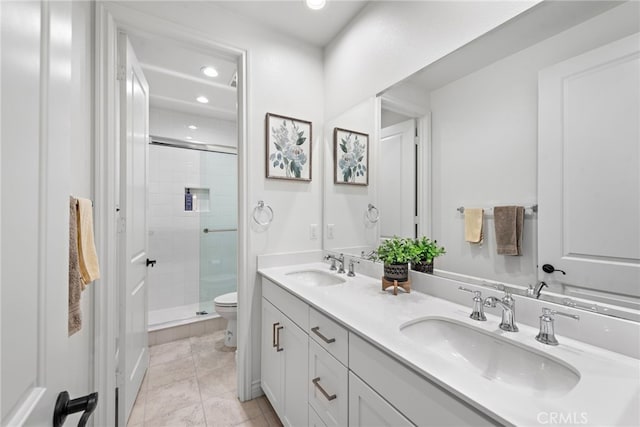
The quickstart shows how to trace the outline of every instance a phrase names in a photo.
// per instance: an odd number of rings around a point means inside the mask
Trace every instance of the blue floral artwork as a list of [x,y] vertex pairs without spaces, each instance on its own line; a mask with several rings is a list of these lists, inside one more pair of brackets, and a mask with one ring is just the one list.
[[366,134],[339,128],[334,128],[334,183],[339,184],[368,185],[368,135]]
[[311,122],[291,118],[268,113],[266,117],[267,151],[267,178],[273,178],[311,181],[311,148],[312,126]]

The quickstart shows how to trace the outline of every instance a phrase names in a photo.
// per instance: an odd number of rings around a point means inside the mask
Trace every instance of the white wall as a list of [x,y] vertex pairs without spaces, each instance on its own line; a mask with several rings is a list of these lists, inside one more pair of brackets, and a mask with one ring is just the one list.
[[[309,240],[309,224],[322,224],[322,138],[324,95],[323,86],[323,57],[320,49],[279,34],[245,18],[216,6],[212,3],[196,2],[123,2],[123,5],[184,26],[205,36],[214,41],[247,50],[248,102],[248,171],[247,175],[249,210],[262,199],[273,208],[275,215],[274,221],[267,231],[261,232],[251,229],[249,236],[248,259],[248,283],[240,284],[253,298],[252,312],[253,318],[250,331],[254,352],[252,356],[252,382],[257,382],[260,377],[260,314],[261,292],[256,273],[256,256],[260,254],[321,249],[321,239]],[[293,182],[265,179],[265,148],[264,119],[267,112],[308,120],[313,122],[313,171],[312,182]],[[208,13],[203,13],[201,7],[208,7]]]
[[[180,112],[156,107],[151,107],[149,117],[150,135],[171,138],[191,142],[205,143],[205,144],[229,147],[237,147],[237,123],[234,121],[225,120]],[[193,131],[187,127],[192,124],[199,128]],[[193,138],[191,140],[186,140],[187,135]]]
[[505,204],[531,204],[537,201],[537,118],[538,70],[637,31],[638,2],[631,2],[609,11],[584,23],[484,68],[431,93],[430,97],[433,128],[432,138],[433,238],[446,247],[448,253],[437,260],[437,268],[475,276],[524,285],[535,283],[537,258],[537,224],[535,216],[526,216],[523,240],[523,257],[496,256],[493,217],[485,220],[485,245],[477,246],[464,243],[464,218],[456,210],[457,206],[484,207]]
[[533,6],[540,1],[461,1],[371,2],[341,34],[325,48],[325,89],[326,103],[325,114],[327,118],[332,118],[371,96],[380,92],[424,67]]
[[[359,254],[361,250],[369,251],[377,244],[378,236],[378,225],[365,220],[364,216],[369,203],[377,205],[376,179],[377,175],[376,167],[378,163],[377,148],[378,131],[379,127],[377,119],[378,101],[375,97],[371,97],[333,120],[326,123],[325,130],[325,164],[324,171],[325,189],[324,196],[325,213],[324,248],[333,251]],[[333,132],[336,127],[364,133],[369,135],[369,186],[343,185],[334,183],[334,149]],[[333,238],[329,238],[325,228],[333,224]]]

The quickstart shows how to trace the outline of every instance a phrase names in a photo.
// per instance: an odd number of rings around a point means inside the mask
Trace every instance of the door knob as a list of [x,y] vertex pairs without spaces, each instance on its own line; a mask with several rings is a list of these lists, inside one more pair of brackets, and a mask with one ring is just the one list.
[[67,391],[64,391],[59,394],[55,405],[53,419],[53,427],[61,427],[64,423],[68,415],[83,411],[83,413],[78,423],[78,427],[85,427],[88,420],[97,407],[98,401],[98,393],[95,392],[82,397],[71,400]]
[[564,275],[566,275],[566,272],[562,270],[556,269],[555,269],[553,265],[549,264],[545,264],[542,267],[542,269],[545,273],[549,273],[560,272]]
[[147,258],[146,261],[146,266],[149,267],[149,266],[154,267],[157,261],[155,260],[151,260]]

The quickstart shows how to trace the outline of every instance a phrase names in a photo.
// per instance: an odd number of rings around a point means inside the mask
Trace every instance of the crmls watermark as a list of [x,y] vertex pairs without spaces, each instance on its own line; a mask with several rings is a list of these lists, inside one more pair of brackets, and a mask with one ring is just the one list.
[[540,424],[545,425],[580,425],[588,423],[588,414],[585,412],[539,412],[537,415],[537,420]]

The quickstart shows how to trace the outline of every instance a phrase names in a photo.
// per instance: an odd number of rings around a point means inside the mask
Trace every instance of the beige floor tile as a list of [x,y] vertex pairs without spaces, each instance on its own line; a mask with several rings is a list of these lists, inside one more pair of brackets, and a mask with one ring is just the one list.
[[266,413],[274,412],[274,411],[269,401],[265,395],[263,395],[255,399],[258,404],[264,415],[268,414]]
[[234,395],[230,393],[222,397],[214,397],[203,402],[205,415],[207,422],[207,426],[233,426],[263,415],[256,401],[240,402]]
[[211,352],[220,351],[224,348],[224,331],[220,331],[200,336],[192,337],[190,339],[193,353],[207,351]]
[[198,403],[174,411],[167,415],[154,418],[145,421],[145,427],[205,427],[206,425],[202,404]]
[[264,415],[266,420],[267,420],[269,427],[283,427],[282,423],[275,412],[276,411],[272,411],[272,412],[267,413]]
[[189,338],[158,345],[156,346],[150,347],[150,366],[152,366],[180,359],[182,359],[191,355],[191,347]]
[[237,425],[237,427],[269,427],[269,425],[266,419],[263,415],[250,419]]
[[196,373],[195,369],[195,365],[191,356],[188,357],[150,366],[147,376],[148,376],[148,389],[151,390],[175,382],[191,378],[195,378]]
[[191,378],[162,386],[148,390],[145,406],[145,421],[151,419],[167,417],[178,410],[201,402],[198,384],[196,378]]
[[236,370],[234,366],[229,368],[225,367],[212,371],[206,375],[198,376],[198,381],[202,400],[204,401],[214,397],[219,397],[231,393],[236,394],[237,386]]
[[235,366],[235,354],[231,352],[208,352],[206,351],[194,353],[194,360],[198,377],[209,374],[221,368],[225,368],[230,369]]

